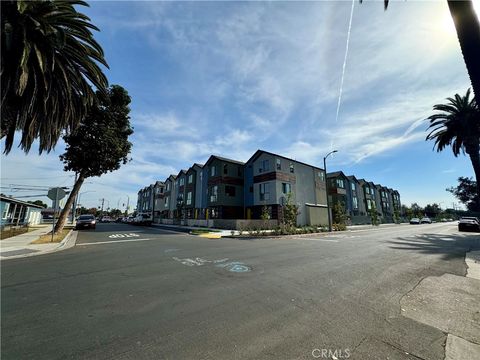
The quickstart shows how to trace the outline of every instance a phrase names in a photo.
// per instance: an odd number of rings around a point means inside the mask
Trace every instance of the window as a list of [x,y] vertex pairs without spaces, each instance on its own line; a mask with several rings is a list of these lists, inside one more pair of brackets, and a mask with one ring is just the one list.
[[212,177],[216,175],[216,170],[215,166],[212,166],[211,169],[211,173],[210,173]]
[[166,186],[166,191],[170,191],[170,183],[168,182]]
[[216,202],[217,200],[218,190],[218,186],[216,185],[212,187],[211,190],[210,202]]
[[325,182],[325,173],[323,171],[319,171],[318,174],[318,176],[322,182]]
[[336,184],[338,188],[342,188],[343,190],[345,187],[344,180],[342,179],[336,179]]
[[2,215],[2,219],[7,219],[9,209],[10,205],[10,203],[5,203],[5,205]]
[[372,209],[372,203],[370,199],[367,199],[367,209],[370,210]]
[[169,199],[168,195],[165,199],[165,207],[168,208],[169,206]]
[[268,183],[262,183],[264,184],[259,184],[260,199],[261,201],[268,200],[269,200],[269,188]]
[[193,174],[190,174],[188,177],[188,182],[189,184],[193,183]]
[[280,159],[276,159],[276,168],[277,170],[281,170],[281,161]]
[[358,209],[358,198],[356,197],[352,197],[353,207],[353,209]]
[[223,174],[228,174],[228,171],[227,164],[224,164],[223,169]]
[[267,159],[265,160],[263,160],[262,163],[262,170],[261,168],[260,172],[263,171],[268,171],[269,169],[269,160]]
[[182,177],[181,179],[180,177],[179,184],[180,186],[184,186],[185,180],[186,179]]
[[294,173],[294,164],[292,163],[291,162],[289,167],[290,173]]
[[355,183],[351,183],[351,190],[353,191],[357,190],[356,189]]
[[291,184],[289,183],[282,183],[282,192],[285,194],[287,194],[291,192]]
[[192,203],[192,192],[188,192],[187,194],[186,205],[191,205]]
[[236,195],[236,188],[233,186],[227,186],[229,185],[225,186],[225,192],[226,196],[235,197]]

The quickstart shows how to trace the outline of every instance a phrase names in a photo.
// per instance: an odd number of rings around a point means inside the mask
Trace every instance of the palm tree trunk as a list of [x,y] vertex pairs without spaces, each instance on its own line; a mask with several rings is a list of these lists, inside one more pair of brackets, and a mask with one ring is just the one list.
[[64,207],[61,212],[57,222],[55,226],[54,232],[57,233],[61,231],[64,227],[69,213],[73,203],[85,179],[85,176],[81,173],[80,173],[78,178],[74,185],[73,189],[70,193],[66,203]]
[[477,211],[480,211],[480,153],[478,144],[476,147],[476,151],[472,151],[469,155],[473,166],[476,179],[476,188],[477,192],[476,197],[476,207]]
[[[457,0],[448,0],[449,9],[454,22],[461,49],[470,79],[477,104],[480,104],[480,47],[480,25],[479,20],[476,14],[471,0],[465,0],[461,1]],[[477,175],[477,185],[478,183],[478,173]]]

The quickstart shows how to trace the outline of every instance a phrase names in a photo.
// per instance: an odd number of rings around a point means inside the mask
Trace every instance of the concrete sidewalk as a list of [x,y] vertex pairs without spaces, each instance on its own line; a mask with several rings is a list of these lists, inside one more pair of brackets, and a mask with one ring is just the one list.
[[55,252],[69,248],[75,245],[77,235],[76,231],[71,230],[60,243],[30,244],[41,236],[49,233],[52,229],[51,224],[40,228],[36,230],[5,239],[0,241],[0,260],[14,259],[16,258],[32,256]]
[[438,278],[433,276],[425,278],[409,293],[401,301],[401,311],[402,315],[417,321],[437,328],[448,334],[445,350],[445,360],[480,359],[480,276],[480,250],[466,253],[465,261],[468,268],[466,277],[454,275],[446,273]]

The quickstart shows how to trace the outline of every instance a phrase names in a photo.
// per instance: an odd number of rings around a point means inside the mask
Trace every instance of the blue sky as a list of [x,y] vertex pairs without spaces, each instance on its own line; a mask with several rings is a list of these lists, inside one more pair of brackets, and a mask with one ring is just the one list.
[[[328,160],[328,171],[340,170],[399,190],[403,204],[441,202],[442,207],[450,207],[457,200],[444,190],[455,184],[458,176],[474,176],[468,156],[455,158],[449,149],[440,154],[432,150],[433,143],[425,142],[427,123],[424,119],[432,114],[432,106],[457,93],[464,94],[470,84],[446,1],[423,2],[413,1],[392,2],[385,13],[381,2],[365,1],[361,5],[355,0],[341,103],[337,119],[336,115],[352,2],[131,2],[97,1],[82,9],[102,31],[94,35],[103,48],[110,67],[106,72],[110,83],[124,86],[132,96],[131,121],[134,127],[132,161],[116,172],[88,180],[82,188],[82,202],[86,207],[99,206],[99,198],[106,197],[111,208],[125,203],[128,195],[134,204],[140,188],[198,162],[204,163],[211,153],[245,161],[259,148],[321,166],[323,156],[332,149],[338,149],[338,154]],[[60,142],[51,154],[38,156],[34,150],[27,156],[17,149],[2,158],[2,187],[12,184],[68,186],[73,183],[73,174],[65,173],[58,158],[65,146]]]

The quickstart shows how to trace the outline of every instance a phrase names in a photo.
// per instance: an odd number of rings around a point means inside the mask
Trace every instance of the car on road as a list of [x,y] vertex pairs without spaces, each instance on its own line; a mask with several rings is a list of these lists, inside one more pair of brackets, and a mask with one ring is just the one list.
[[75,228],[76,230],[83,229],[95,229],[96,227],[96,220],[94,216],[92,215],[81,215],[77,218]]
[[459,222],[458,225],[458,230],[461,231],[480,231],[480,220],[476,217],[462,217]]
[[133,223],[136,225],[147,225],[147,226],[151,225],[152,222],[151,215],[147,213],[142,213],[140,214],[139,214],[134,218]]
[[432,220],[430,218],[426,217],[425,217],[421,219],[420,222],[422,224],[431,224],[432,222]]
[[108,223],[112,222],[112,220],[110,216],[103,216],[100,221],[100,222],[104,223]]
[[410,219],[410,224],[420,224],[420,219],[418,218],[414,218]]

